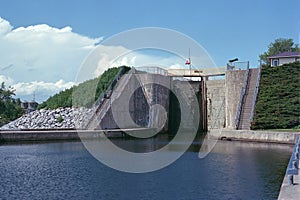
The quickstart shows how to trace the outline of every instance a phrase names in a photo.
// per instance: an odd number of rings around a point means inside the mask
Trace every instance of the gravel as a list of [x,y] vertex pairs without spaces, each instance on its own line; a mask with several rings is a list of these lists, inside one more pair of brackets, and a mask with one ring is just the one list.
[[92,109],[82,108],[58,108],[54,110],[50,110],[42,109],[38,110],[25,114],[21,117],[5,125],[0,128],[1,130],[32,129],[65,129],[84,128],[89,119],[92,115],[93,111]]

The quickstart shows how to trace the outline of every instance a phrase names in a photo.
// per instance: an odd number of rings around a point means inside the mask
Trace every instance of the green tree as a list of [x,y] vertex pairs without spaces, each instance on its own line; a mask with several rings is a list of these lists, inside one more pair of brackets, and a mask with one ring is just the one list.
[[21,105],[21,103],[20,99],[15,99],[12,97],[16,94],[14,94],[14,89],[10,87],[7,89],[5,86],[4,81],[2,84],[1,82],[0,93],[0,126],[1,126],[21,116],[23,113],[24,112],[20,105]]
[[290,39],[280,38],[278,39],[277,39],[273,42],[269,44],[268,49],[267,51],[260,55],[259,56],[260,60],[265,63],[268,64],[270,64],[268,59],[267,57],[275,55],[280,53],[287,52],[300,52],[300,50],[299,45],[294,43],[293,39]]
[[[119,70],[123,68],[129,71],[130,67],[122,66],[117,68],[116,67],[107,69],[102,75],[96,78],[83,82],[78,85],[60,92],[51,97],[44,102],[38,106],[38,109],[44,108],[49,109],[55,109],[59,107],[73,107],[71,106],[78,107],[91,107],[95,101],[99,98],[100,95],[106,91],[119,71]],[[74,95],[76,98],[73,99]]]

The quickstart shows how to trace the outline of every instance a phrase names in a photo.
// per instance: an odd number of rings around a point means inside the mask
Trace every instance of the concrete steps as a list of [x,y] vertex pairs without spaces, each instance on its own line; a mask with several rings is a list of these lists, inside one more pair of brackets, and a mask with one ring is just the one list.
[[259,74],[259,69],[250,69],[249,71],[247,87],[246,86],[246,91],[244,96],[243,101],[238,128],[238,130],[250,130],[250,120],[253,102],[255,99],[254,95],[255,93],[256,85]]

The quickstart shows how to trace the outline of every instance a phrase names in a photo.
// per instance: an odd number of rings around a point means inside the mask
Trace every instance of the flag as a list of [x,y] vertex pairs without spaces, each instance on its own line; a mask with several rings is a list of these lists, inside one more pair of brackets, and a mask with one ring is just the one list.
[[190,59],[190,58],[186,60],[185,65],[190,65],[191,64]]

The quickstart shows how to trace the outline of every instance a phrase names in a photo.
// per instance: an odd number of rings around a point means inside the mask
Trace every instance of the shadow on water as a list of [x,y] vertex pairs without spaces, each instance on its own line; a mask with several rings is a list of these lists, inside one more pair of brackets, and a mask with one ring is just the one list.
[[[168,149],[170,151],[182,150],[181,149],[182,144],[186,144],[188,141],[173,142],[175,135],[166,133],[162,133],[146,139],[142,138],[127,137],[110,139],[112,143],[125,150],[128,151],[136,153],[143,153],[155,151],[160,149],[164,147],[169,144],[171,144]],[[202,133],[198,133],[194,140],[187,150],[188,151],[198,152],[201,146],[203,139],[206,136]]]
[[[203,135],[198,135],[185,153],[177,160],[166,168],[154,172],[142,174],[131,174],[119,172],[104,165],[90,155],[81,142],[68,141],[30,142],[20,144],[14,143],[0,145],[0,169],[4,172],[0,174],[1,185],[0,190],[0,196],[5,199],[57,199],[61,198],[70,199],[180,199],[276,199],[278,195],[290,154],[292,150],[292,145],[231,141],[218,141],[210,154],[202,160],[197,157],[203,140]],[[166,134],[160,134],[154,137],[146,139],[119,138],[110,140],[119,146],[134,152],[149,152],[161,148],[170,143],[174,139]],[[173,144],[168,150],[170,154],[178,150],[184,141]]]

